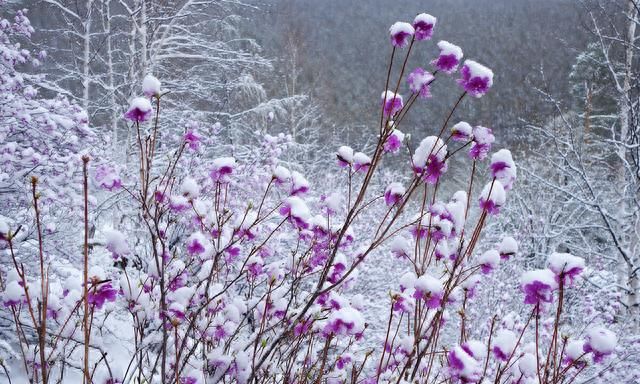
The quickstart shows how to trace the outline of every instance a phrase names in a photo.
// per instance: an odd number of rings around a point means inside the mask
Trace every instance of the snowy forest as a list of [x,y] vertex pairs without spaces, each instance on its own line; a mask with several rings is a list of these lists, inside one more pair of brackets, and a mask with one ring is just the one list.
[[459,384],[639,384],[640,377],[640,0],[0,0],[0,383],[163,384]]

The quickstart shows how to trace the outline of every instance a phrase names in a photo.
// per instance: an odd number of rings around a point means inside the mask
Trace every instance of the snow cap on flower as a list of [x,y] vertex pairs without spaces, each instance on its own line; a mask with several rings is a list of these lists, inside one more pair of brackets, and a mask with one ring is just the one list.
[[409,43],[411,39],[415,32],[414,28],[411,24],[404,22],[396,22],[389,28],[390,38],[391,42],[394,47],[401,48],[406,47]]
[[406,191],[402,184],[397,182],[394,182],[389,184],[385,190],[384,196],[385,202],[387,206],[391,206],[396,204],[401,201],[402,197]]
[[397,236],[393,238],[390,244],[390,249],[393,255],[399,258],[404,258],[409,257],[412,251],[411,245],[408,239],[401,236]]
[[290,221],[300,229],[304,229],[308,228],[310,219],[311,219],[311,214],[307,205],[300,197],[296,196],[289,196],[285,201],[280,209],[280,214],[290,219]]
[[143,94],[149,97],[159,97],[161,93],[161,82],[157,78],[150,74],[147,74],[144,78],[142,84],[142,88]]
[[8,224],[4,217],[0,216],[0,240],[7,240],[8,238],[9,233],[10,229]]
[[150,118],[153,110],[150,102],[147,98],[141,97],[136,97],[131,100],[129,108],[124,116],[128,119],[132,121],[139,122],[144,122]]
[[477,382],[481,375],[481,366],[479,362],[471,356],[460,346],[456,346],[447,355],[449,370],[452,376],[458,378],[460,381],[470,383]]
[[332,312],[327,321],[327,323],[323,331],[323,334],[328,335],[332,334],[337,335],[361,335],[365,328],[365,323],[364,318],[360,312],[351,307],[345,307],[333,312]]
[[116,190],[122,186],[122,182],[119,176],[114,168],[107,164],[101,164],[96,167],[94,178],[100,187],[109,191]]
[[25,300],[25,294],[24,289],[19,281],[15,280],[6,284],[4,292],[2,292],[2,298],[4,306],[8,308],[19,304]]
[[461,77],[458,82],[464,90],[472,96],[479,98],[488,92],[493,83],[493,72],[488,68],[483,65],[471,60],[466,60],[461,70]]
[[225,183],[229,182],[231,174],[233,173],[236,166],[236,160],[232,157],[221,157],[213,160],[212,168],[210,172],[210,177],[214,182]]
[[397,153],[399,150],[403,142],[405,137],[404,133],[396,129],[394,129],[389,136],[385,142],[383,148],[385,152]]
[[309,191],[310,185],[308,181],[301,173],[296,171],[292,171],[291,176],[292,183],[290,195],[295,196],[301,196],[305,194]]
[[478,263],[481,267],[482,274],[488,274],[492,272],[498,265],[500,260],[500,256],[497,250],[492,249],[483,253],[478,259]]
[[510,236],[505,236],[502,240],[498,247],[498,251],[502,260],[507,260],[516,254],[518,250],[518,243],[514,238]]
[[575,279],[585,268],[585,260],[580,257],[574,256],[568,253],[561,253],[555,252],[548,256],[547,262],[548,268],[555,273],[558,279],[562,276],[565,284],[571,284]]
[[272,179],[273,179],[276,184],[281,185],[288,183],[291,179],[291,172],[286,168],[282,166],[277,166],[273,171]]
[[415,32],[415,39],[419,41],[428,40],[432,37],[433,31],[437,21],[436,17],[426,13],[422,13],[417,15],[414,19],[413,23],[413,27]]
[[353,157],[354,169],[357,172],[367,172],[371,164],[371,158],[367,155],[361,152],[356,152]]
[[512,158],[510,150],[502,149],[491,155],[491,169],[493,177],[494,177],[501,181],[506,191],[510,190],[517,176],[517,168]]
[[531,353],[525,353],[519,358],[518,363],[518,369],[523,377],[532,378],[536,376],[537,372],[537,363],[536,356]]
[[444,288],[442,282],[436,278],[426,274],[424,274],[416,279],[413,284],[415,289],[414,298],[424,300],[429,308],[435,309],[440,307],[444,293]]
[[381,96],[383,107],[383,113],[385,117],[389,117],[393,116],[402,109],[404,105],[402,96],[391,91],[387,90],[381,94]]
[[435,184],[448,168],[446,161],[447,147],[443,140],[435,136],[429,136],[423,140],[415,151],[412,160],[414,171],[422,175],[424,181],[431,184]]
[[430,92],[430,85],[435,78],[430,72],[426,71],[422,68],[419,67],[415,69],[408,75],[407,82],[411,91],[419,94],[419,97],[424,99],[429,98],[432,96]]
[[338,163],[341,167],[347,167],[351,165],[353,161],[354,152],[352,148],[348,146],[340,146],[337,151],[336,155]]
[[115,229],[111,229],[107,228],[103,232],[105,239],[106,245],[106,249],[110,251],[114,259],[127,255],[130,252],[128,244],[127,244],[125,235],[121,232]]
[[486,210],[489,214],[495,215],[499,213],[500,208],[505,204],[506,200],[506,193],[500,181],[495,180],[486,184],[481,192],[479,200],[481,209]]
[[191,177],[187,176],[183,181],[180,187],[181,194],[189,199],[193,199],[198,197],[200,190],[199,186],[196,180]]
[[536,270],[525,272],[521,277],[521,287],[525,294],[525,304],[529,304],[536,305],[542,302],[550,303],[552,300],[552,291],[557,288],[557,283],[555,275],[550,269],[542,269],[540,270]]
[[584,340],[578,339],[573,339],[575,340],[570,340],[567,344],[565,348],[565,356],[563,360],[565,363],[570,364],[575,362],[585,354],[584,349],[584,344],[585,344]]
[[487,354],[487,349],[488,349],[486,345],[480,341],[476,340],[469,340],[461,345],[462,349],[475,359],[481,361],[485,359]]
[[599,325],[588,330],[585,339],[583,350],[586,353],[593,353],[594,362],[599,363],[603,361],[603,359],[613,353],[617,344],[617,336],[611,331]]
[[453,141],[462,142],[467,142],[473,138],[473,129],[471,125],[466,122],[462,121],[455,124],[452,128],[451,133]]
[[197,133],[195,129],[191,128],[185,132],[183,139],[184,138],[185,142],[189,148],[190,149],[194,151],[196,151],[199,149],[201,138]]
[[452,73],[456,71],[460,62],[463,57],[463,51],[459,46],[455,45],[443,40],[444,41],[439,41],[437,45],[440,51],[438,58],[432,61],[431,64],[439,70],[448,73]]
[[477,126],[473,128],[473,141],[471,147],[469,151],[469,155],[472,159],[477,160],[482,160],[486,158],[491,148],[491,144],[495,141],[495,137],[493,134],[491,129],[486,127],[481,126]]
[[500,329],[496,334],[493,342],[493,346],[492,351],[495,357],[499,360],[503,361],[507,361],[509,357],[512,354],[517,342],[517,338],[516,334],[512,331],[505,329]]

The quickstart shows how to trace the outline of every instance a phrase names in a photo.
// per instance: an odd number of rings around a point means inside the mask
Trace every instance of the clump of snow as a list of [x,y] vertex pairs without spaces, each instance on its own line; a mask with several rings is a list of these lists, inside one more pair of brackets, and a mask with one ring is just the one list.
[[513,331],[505,329],[500,329],[496,334],[494,338],[492,351],[497,359],[504,361],[506,361],[513,352],[517,342],[517,336]]
[[200,190],[199,186],[195,179],[191,177],[187,176],[183,181],[180,188],[181,194],[186,197],[190,199],[194,199],[194,198],[198,197]]
[[149,97],[155,96],[159,96],[161,92],[161,82],[157,78],[150,74],[147,74],[144,78],[142,84],[142,90],[145,95]]
[[502,240],[498,247],[498,251],[500,255],[501,259],[506,260],[513,256],[517,253],[518,249],[518,243],[514,238],[510,236],[505,236]]
[[463,52],[461,48],[460,47],[449,42],[444,40],[442,40],[437,43],[437,47],[438,47],[440,51],[440,55],[453,55],[457,60],[461,60],[463,57]]

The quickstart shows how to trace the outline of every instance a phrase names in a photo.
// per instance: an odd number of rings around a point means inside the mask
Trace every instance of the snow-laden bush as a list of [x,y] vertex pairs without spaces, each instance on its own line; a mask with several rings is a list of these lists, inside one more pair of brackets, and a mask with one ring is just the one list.
[[[33,382],[153,383],[275,382],[292,383],[406,383],[423,382],[568,383],[615,353],[617,337],[607,328],[570,329],[562,321],[565,297],[585,268],[584,259],[567,254],[550,254],[547,267],[514,276],[522,290],[518,317],[467,319],[483,279],[514,258],[519,246],[511,237],[480,252],[479,242],[488,223],[499,215],[517,178],[516,166],[508,149],[491,153],[495,138],[491,129],[462,122],[449,126],[457,107],[466,100],[477,102],[493,85],[493,72],[482,64],[462,58],[462,49],[442,41],[433,73],[421,67],[409,72],[407,65],[411,52],[433,36],[436,18],[422,13],[411,23],[395,23],[390,29],[392,52],[381,102],[376,147],[367,153],[343,145],[335,151],[336,167],[325,171],[336,180],[343,180],[338,189],[326,190],[296,170],[286,168],[278,159],[291,144],[291,137],[263,135],[253,154],[239,161],[232,153],[217,153],[215,137],[206,137],[193,123],[178,137],[164,134],[161,105],[169,96],[158,79],[148,75],[141,86],[144,96],[133,98],[124,117],[133,122],[137,161],[135,168],[121,170],[102,161],[95,166],[91,151],[82,156],[81,219],[74,223],[85,240],[73,244],[82,249],[83,265],[67,265],[63,277],[56,259],[49,258],[42,246],[47,243],[40,183],[33,181],[31,194],[37,241],[34,248],[16,247],[21,229],[18,219],[0,220],[0,239],[3,247],[2,316],[15,330],[16,337],[4,346],[7,351],[1,365],[8,378]],[[460,95],[441,125],[414,148],[400,129],[405,115],[432,96],[429,86],[440,78],[452,75],[460,64]],[[358,275],[372,255],[385,248],[406,273],[379,277],[378,289],[389,291],[387,318],[367,318],[367,293],[358,288]],[[127,195],[126,220],[100,226],[96,238],[90,233],[92,189]],[[397,180],[381,186],[379,172],[389,156],[406,156],[405,164],[393,170]],[[469,159],[458,163],[470,166],[466,179],[456,179],[449,170],[455,156]],[[449,197],[438,193],[448,182],[466,186]],[[385,330],[380,341],[367,330],[375,322]],[[39,173],[41,181],[51,177],[48,172]],[[158,151],[160,136],[165,150]],[[58,125],[51,129],[64,136]],[[478,184],[482,192],[472,197]]]

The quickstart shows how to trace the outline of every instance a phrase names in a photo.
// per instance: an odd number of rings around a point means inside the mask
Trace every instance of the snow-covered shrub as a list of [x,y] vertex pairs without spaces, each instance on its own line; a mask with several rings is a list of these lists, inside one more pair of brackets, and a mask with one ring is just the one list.
[[[428,86],[441,77],[453,74],[462,55],[458,48],[439,43],[442,54],[455,56],[455,66],[434,59],[434,71],[407,69],[409,54],[433,34],[436,18],[423,13],[412,23],[395,23],[390,30],[392,54],[381,102],[375,149],[364,152],[345,146],[337,147],[335,168],[326,172],[342,182],[338,189],[328,190],[278,161],[292,140],[287,135],[262,135],[260,145],[240,161],[233,153],[217,153],[215,136],[206,137],[191,123],[180,136],[165,134],[161,105],[169,96],[158,79],[146,77],[142,85],[143,96],[134,98],[123,117],[132,122],[137,161],[134,168],[122,171],[82,155],[82,219],[76,222],[85,242],[68,239],[82,249],[83,265],[68,266],[66,278],[49,273],[52,262],[36,249],[31,251],[38,262],[25,267],[15,245],[18,223],[0,221],[0,241],[8,250],[2,276],[2,310],[17,332],[15,359],[2,360],[6,375],[34,382],[156,383],[272,382],[359,383],[468,382],[523,383],[572,381],[575,376],[615,354],[616,336],[599,325],[583,332],[562,326],[563,299],[585,268],[584,260],[567,254],[550,254],[547,269],[528,271],[520,277],[522,305],[519,316],[490,316],[472,322],[466,315],[476,300],[481,282],[514,257],[519,245],[509,237],[479,253],[483,232],[488,222],[498,218],[516,179],[516,166],[508,150],[497,151],[488,160],[495,138],[490,128],[463,123],[449,124],[459,105],[466,100],[476,102],[492,88],[493,72],[475,61],[466,60],[459,75],[460,95],[442,125],[415,146],[400,130],[405,115],[432,96]],[[404,268],[404,274],[385,276],[378,289],[389,290],[388,318],[367,318],[367,296],[358,289],[358,274],[373,254],[384,249]],[[90,242],[89,191],[97,188],[129,196],[125,224],[97,228],[103,243]],[[390,156],[403,156],[407,160],[391,172],[397,180],[381,184],[379,173]],[[34,183],[33,194],[39,247],[48,241],[41,228],[43,206]],[[466,180],[453,180],[449,168],[454,156],[469,158],[459,163],[470,166]],[[455,182],[466,187],[450,196],[442,196],[443,184]],[[367,332],[374,321],[386,330],[379,341]],[[158,151],[160,136],[165,150]],[[476,197],[474,186],[483,186]]]

